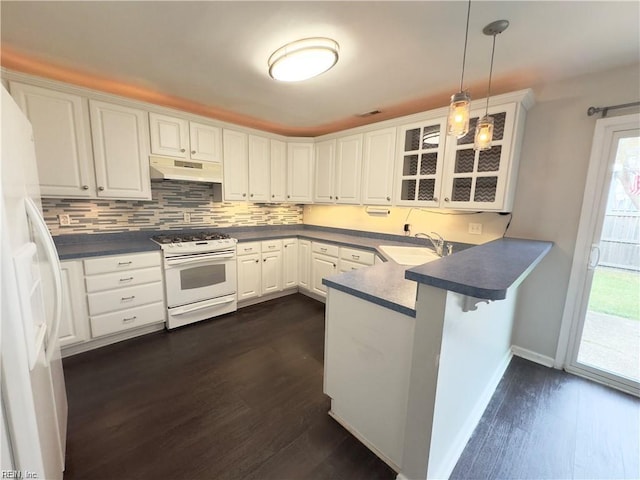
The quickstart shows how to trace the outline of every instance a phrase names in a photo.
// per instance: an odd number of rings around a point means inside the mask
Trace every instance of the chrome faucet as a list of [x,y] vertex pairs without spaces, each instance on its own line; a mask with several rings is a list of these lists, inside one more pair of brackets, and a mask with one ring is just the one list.
[[431,234],[421,233],[415,234],[415,237],[422,237],[426,238],[430,241],[434,248],[438,256],[442,257],[448,254],[450,255],[452,252],[452,245],[447,243],[447,251],[444,250],[445,244],[444,238],[436,232],[431,232]]

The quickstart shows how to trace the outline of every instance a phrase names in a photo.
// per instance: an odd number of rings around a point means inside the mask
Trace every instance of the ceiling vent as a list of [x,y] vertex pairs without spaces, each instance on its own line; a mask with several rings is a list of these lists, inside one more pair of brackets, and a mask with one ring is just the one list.
[[357,114],[355,115],[362,118],[365,118],[376,115],[380,114],[382,112],[379,110],[373,110],[368,112]]

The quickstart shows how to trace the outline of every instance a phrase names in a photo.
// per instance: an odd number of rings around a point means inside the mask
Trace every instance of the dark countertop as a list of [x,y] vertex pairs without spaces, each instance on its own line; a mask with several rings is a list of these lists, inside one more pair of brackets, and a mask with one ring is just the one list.
[[481,299],[496,300],[504,299],[509,288],[520,283],[535,267],[549,251],[553,245],[552,242],[510,238],[502,238],[477,246],[417,267],[409,268],[404,275],[407,279]]

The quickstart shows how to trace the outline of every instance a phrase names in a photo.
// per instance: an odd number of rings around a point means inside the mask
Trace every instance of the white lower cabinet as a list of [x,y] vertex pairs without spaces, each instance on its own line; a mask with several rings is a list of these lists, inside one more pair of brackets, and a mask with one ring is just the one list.
[[58,338],[59,338],[61,348],[87,341],[89,337],[88,306],[83,281],[83,266],[81,260],[61,261],[61,273],[63,285],[62,315]]
[[278,251],[270,251],[262,253],[262,294],[265,295],[271,293],[277,292],[282,290],[282,253],[279,249]]
[[298,285],[298,240],[294,238],[292,239],[283,239],[283,252],[282,256],[283,270],[283,289],[293,288]]
[[309,240],[300,239],[298,242],[298,249],[299,253],[298,258],[298,283],[300,289],[311,290],[311,241]]
[[241,255],[240,250],[238,248],[237,265],[238,297],[238,301],[246,300],[260,296],[261,288],[261,267],[260,260],[261,256],[260,252]]
[[342,273],[363,268],[374,265],[375,261],[375,255],[373,252],[345,247],[340,247],[340,255],[338,267],[340,273]]
[[161,257],[159,252],[143,253],[111,256],[84,260],[84,265],[91,336],[96,338],[156,323],[166,322],[166,311],[161,270]]
[[334,274],[338,272],[337,265],[338,267],[339,246],[317,242],[312,242],[312,256],[311,279],[311,291],[323,297],[326,296],[327,289],[322,283],[323,278]]

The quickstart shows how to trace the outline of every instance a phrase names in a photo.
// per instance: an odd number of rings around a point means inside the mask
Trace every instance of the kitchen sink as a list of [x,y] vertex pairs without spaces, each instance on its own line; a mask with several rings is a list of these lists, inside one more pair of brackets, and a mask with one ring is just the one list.
[[390,246],[384,245],[379,247],[382,252],[397,263],[403,265],[421,265],[440,258],[432,249],[424,247],[402,246]]

